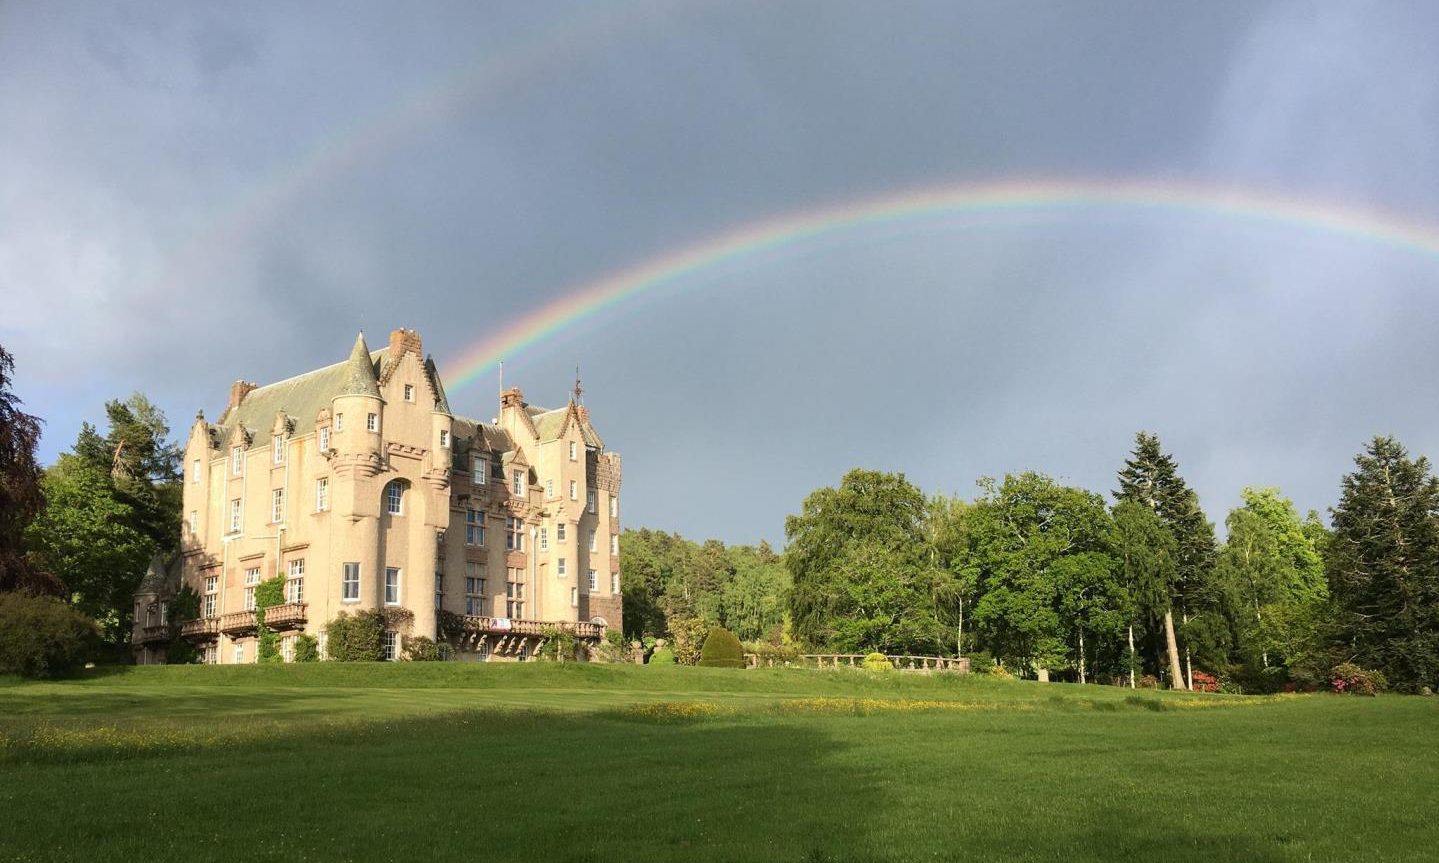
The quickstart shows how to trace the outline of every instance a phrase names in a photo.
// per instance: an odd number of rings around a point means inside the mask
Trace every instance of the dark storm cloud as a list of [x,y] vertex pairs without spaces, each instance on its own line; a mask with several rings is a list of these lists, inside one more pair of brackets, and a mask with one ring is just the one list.
[[[343,357],[355,330],[415,326],[442,360],[571,287],[744,223],[886,191],[963,180],[1041,176],[1173,177],[1270,189],[1436,217],[1434,13],[1421,4],[1316,9],[1307,4],[1037,6],[1033,4],[645,3],[386,6],[132,3],[101,7],[30,3],[0,8],[0,340],[18,356],[21,396],[48,421],[44,455],[59,453],[106,398],[144,389],[183,427],[198,406],[215,415],[233,378],[272,380]],[[1436,401],[1428,396],[1439,263],[1375,244],[1219,217],[1072,212],[854,233],[700,273],[512,361],[510,374],[537,403],[561,401],[578,361],[601,432],[625,456],[628,521],[730,539],[776,538],[805,493],[857,464],[904,470],[928,489],[969,493],[975,476],[1034,467],[1104,491],[1136,428],[1159,430],[1219,521],[1243,484],[1279,484],[1304,508],[1332,503],[1341,471],[1369,433],[1395,431],[1419,451],[1436,451]],[[451,395],[457,411],[494,414],[493,378]]]

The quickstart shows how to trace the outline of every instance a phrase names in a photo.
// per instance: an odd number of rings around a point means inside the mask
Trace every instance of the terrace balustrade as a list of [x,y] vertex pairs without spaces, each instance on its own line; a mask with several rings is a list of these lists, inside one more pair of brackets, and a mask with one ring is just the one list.
[[[867,654],[802,654],[791,660],[777,659],[773,657],[763,657],[757,654],[746,653],[747,667],[771,667],[789,665],[812,668],[863,667],[863,662]],[[884,655],[895,670],[924,672],[945,671],[968,673],[971,664],[967,657],[952,657],[905,655]]]

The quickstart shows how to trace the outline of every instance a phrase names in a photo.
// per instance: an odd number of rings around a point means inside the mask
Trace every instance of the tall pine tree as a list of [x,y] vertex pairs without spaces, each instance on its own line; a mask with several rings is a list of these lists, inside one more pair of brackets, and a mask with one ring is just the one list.
[[1355,460],[1358,470],[1344,477],[1340,502],[1333,512],[1333,534],[1327,550],[1326,571],[1334,605],[1336,634],[1352,662],[1381,670],[1400,688],[1439,687],[1439,485],[1426,458],[1411,459],[1403,446],[1392,437],[1376,437]]
[[1162,451],[1158,435],[1139,431],[1134,449],[1118,475],[1120,489],[1113,493],[1117,500],[1130,500],[1145,506],[1155,513],[1174,538],[1176,555],[1170,607],[1162,614],[1165,638],[1173,684],[1178,688],[1189,688],[1188,675],[1181,673],[1178,658],[1179,653],[1173,616],[1176,609],[1185,622],[1206,608],[1207,584],[1217,554],[1213,528],[1200,507],[1197,496],[1179,475],[1175,459]]

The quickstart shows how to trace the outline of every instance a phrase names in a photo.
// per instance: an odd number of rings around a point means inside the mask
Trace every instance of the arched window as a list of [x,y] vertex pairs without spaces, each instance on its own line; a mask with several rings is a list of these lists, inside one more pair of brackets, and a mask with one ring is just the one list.
[[385,488],[385,505],[387,513],[394,515],[402,515],[404,484],[397,479],[387,484]]

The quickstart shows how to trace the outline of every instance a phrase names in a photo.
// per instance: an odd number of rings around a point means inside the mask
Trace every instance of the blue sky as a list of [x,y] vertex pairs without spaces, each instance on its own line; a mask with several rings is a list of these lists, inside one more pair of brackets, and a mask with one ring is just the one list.
[[[52,460],[108,399],[143,390],[183,429],[198,408],[216,416],[235,377],[265,382],[343,358],[357,329],[379,342],[394,326],[416,327],[442,364],[514,319],[586,283],[754,221],[904,189],[1030,177],[1147,178],[1250,188],[1439,223],[1439,12],[1427,3],[1082,4],[940,3],[280,4],[13,2],[0,15],[0,341],[16,356],[19,394],[47,422],[42,457]],[[510,360],[506,376],[538,404],[561,403],[579,363],[596,425],[624,459],[627,522],[731,541],[782,540],[783,516],[853,465],[903,471],[925,489],[972,495],[976,477],[1032,468],[1105,493],[1138,428],[1158,431],[1218,522],[1246,485],[1279,485],[1303,509],[1329,507],[1352,457],[1373,433],[1394,433],[1418,453],[1439,450],[1437,259],[1357,239],[1207,214],[1066,211],[926,222],[853,233],[697,274]],[[494,415],[494,377],[450,395],[459,413]]]

